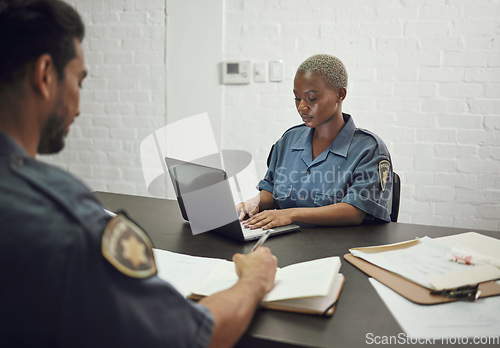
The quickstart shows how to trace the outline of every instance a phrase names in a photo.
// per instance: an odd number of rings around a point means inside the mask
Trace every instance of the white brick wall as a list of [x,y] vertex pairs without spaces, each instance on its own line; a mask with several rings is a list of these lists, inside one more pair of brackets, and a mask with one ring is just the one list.
[[[265,160],[271,144],[290,126],[300,122],[293,101],[292,87],[295,70],[304,59],[315,53],[337,54],[347,66],[350,80],[344,111],[352,114],[358,126],[372,130],[383,138],[391,150],[395,169],[403,179],[400,222],[500,230],[500,0],[308,0],[224,0],[224,58],[261,61],[284,60],[285,80],[280,83],[254,83],[243,86],[224,86],[222,105],[222,144],[224,148],[243,149],[252,152],[260,176],[265,172]],[[73,126],[66,149],[62,154],[45,159],[62,167],[82,178],[92,189],[135,194],[147,194],[140,166],[139,143],[146,135],[166,122],[165,72],[166,0],[69,0],[82,14],[88,29],[84,45],[89,74],[82,92],[82,115]]]
[[283,60],[285,65],[285,80],[281,83],[253,84],[243,87],[224,86],[224,147],[250,150],[256,158],[259,173],[264,173],[267,150],[289,125],[300,123],[292,99],[293,77],[298,64],[312,54],[327,53],[338,56],[346,64],[350,78],[347,100],[344,104],[344,111],[352,114],[358,126],[372,130],[383,138],[391,150],[395,170],[402,176],[401,222],[450,226],[478,229],[500,230],[500,106],[500,1],[453,0],[431,0],[409,1],[382,0],[332,1],[322,0],[300,1],[264,1],[226,0],[226,59]]
[[67,0],[70,4],[74,5],[83,17],[86,27],[86,36],[83,43],[86,62],[89,74],[83,85],[81,104],[81,115],[72,127],[65,150],[61,154],[41,158],[66,169],[81,178],[94,190],[117,192],[144,195],[148,195],[143,179],[139,154],[139,142],[148,134],[165,123],[165,36],[165,0],[108,0],[104,1],[86,0]]

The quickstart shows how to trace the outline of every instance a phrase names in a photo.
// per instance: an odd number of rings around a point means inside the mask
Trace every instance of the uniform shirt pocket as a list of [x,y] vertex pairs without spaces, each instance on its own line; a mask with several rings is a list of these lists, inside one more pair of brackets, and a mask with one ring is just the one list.
[[291,194],[292,189],[292,185],[284,184],[279,184],[274,187],[273,196],[274,200],[285,200],[289,198]]
[[294,206],[292,196],[291,198],[292,189],[292,185],[286,184],[277,184],[279,185],[275,185],[273,192],[273,197],[276,204],[280,209],[283,209],[288,208]]

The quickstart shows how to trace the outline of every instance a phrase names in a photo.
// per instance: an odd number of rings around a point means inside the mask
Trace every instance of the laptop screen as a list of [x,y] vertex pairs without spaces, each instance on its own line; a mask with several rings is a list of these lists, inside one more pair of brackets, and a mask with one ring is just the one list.
[[219,169],[188,162],[172,159],[167,157],[166,160],[177,197],[187,193],[202,189],[221,182],[227,179],[225,171]]
[[166,157],[165,159],[174,188],[183,218],[191,223],[191,227],[194,234],[204,232],[227,224],[237,220],[237,216],[233,198],[225,170],[179,160]]

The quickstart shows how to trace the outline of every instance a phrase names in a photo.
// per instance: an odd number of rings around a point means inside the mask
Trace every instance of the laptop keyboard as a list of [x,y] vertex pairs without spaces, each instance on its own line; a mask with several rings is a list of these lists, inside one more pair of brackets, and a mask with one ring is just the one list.
[[244,235],[248,237],[255,236],[259,236],[263,234],[266,231],[261,228],[254,229],[246,228],[243,225],[243,223],[241,223],[241,227]]

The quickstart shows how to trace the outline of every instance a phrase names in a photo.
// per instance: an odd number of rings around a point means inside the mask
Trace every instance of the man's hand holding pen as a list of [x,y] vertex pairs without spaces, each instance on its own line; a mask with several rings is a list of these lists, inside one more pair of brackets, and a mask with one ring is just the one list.
[[277,266],[277,259],[271,252],[269,248],[261,246],[248,254],[242,254],[238,253],[233,256],[233,261],[235,264],[237,274],[240,280],[248,280],[260,286],[260,288],[263,292],[262,296],[268,292],[273,288]]

